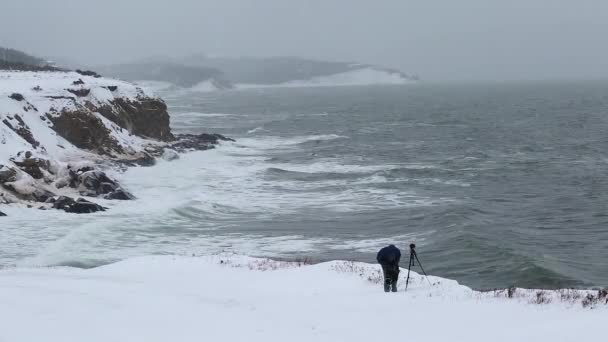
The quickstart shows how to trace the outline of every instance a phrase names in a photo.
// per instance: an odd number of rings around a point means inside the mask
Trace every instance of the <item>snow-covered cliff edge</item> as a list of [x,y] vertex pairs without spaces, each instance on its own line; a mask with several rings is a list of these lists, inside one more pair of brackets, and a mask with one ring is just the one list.
[[74,212],[92,212],[104,209],[86,200],[75,200],[61,196],[78,195],[111,199],[133,199],[132,195],[103,173],[96,165],[103,162],[149,165],[154,163],[154,156],[161,156],[166,148],[200,148],[217,141],[217,136],[190,137],[177,141],[170,131],[167,108],[163,100],[130,83],[102,77],[92,72],[38,72],[0,71],[0,204],[20,202],[25,203],[38,202],[41,209],[53,207]]

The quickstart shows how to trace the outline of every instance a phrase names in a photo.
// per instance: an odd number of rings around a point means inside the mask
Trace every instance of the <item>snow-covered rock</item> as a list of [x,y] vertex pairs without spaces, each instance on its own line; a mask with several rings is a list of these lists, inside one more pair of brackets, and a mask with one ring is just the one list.
[[[421,341],[428,342],[449,341],[494,342],[531,341],[539,342],[572,341],[605,341],[605,325],[608,307],[604,304],[584,307],[579,301],[555,291],[545,291],[554,300],[537,301],[536,290],[509,297],[491,292],[485,293],[474,291],[451,280],[429,276],[430,284],[414,272],[408,290],[404,290],[407,270],[402,270],[398,293],[384,293],[380,284],[380,266],[356,262],[336,261],[313,265],[302,262],[291,263],[237,256],[217,255],[200,257],[155,256],[135,258],[92,269],[80,269],[65,267],[43,268],[7,268],[0,271],[0,303],[1,341],[62,341],[130,341],[134,342],[175,341],[291,341]],[[587,291],[577,291],[583,296]]]
[[[174,140],[169,127],[169,117],[165,103],[159,98],[130,83],[101,77],[92,72],[34,72],[0,71],[0,194],[5,202],[14,202],[19,200],[45,202],[49,197],[69,194],[70,179],[79,178],[74,172],[85,167],[91,168],[99,160],[115,160],[139,162],[150,159],[149,150],[161,151],[166,142]],[[109,194],[119,188],[115,183],[111,192],[107,185],[112,182],[105,181],[102,188],[91,189],[96,195]],[[122,193],[107,197],[124,199],[128,193],[121,189]],[[71,187],[78,187],[82,182]]]

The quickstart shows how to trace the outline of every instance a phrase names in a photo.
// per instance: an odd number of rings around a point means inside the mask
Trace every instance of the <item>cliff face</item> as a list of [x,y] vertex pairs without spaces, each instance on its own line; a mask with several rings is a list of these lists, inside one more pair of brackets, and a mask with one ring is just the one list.
[[23,201],[44,203],[43,207],[90,212],[104,209],[84,200],[59,200],[61,195],[77,194],[94,197],[102,196],[108,199],[133,199],[131,195],[101,171],[96,169],[96,161],[105,160],[132,163],[153,163],[152,153],[159,154],[175,139],[170,130],[168,109],[162,100],[129,83],[100,77],[94,73],[85,75],[74,72],[30,72],[0,71],[0,204]]
[[7,128],[22,139],[18,144],[26,143],[24,147],[56,157],[83,149],[96,154],[101,154],[119,158],[129,158],[140,152],[148,139],[163,141],[170,141],[174,139],[169,126],[169,116],[165,103],[160,99],[129,83],[93,76],[84,76],[74,72],[0,72],[0,121],[3,126],[2,140],[8,140]]

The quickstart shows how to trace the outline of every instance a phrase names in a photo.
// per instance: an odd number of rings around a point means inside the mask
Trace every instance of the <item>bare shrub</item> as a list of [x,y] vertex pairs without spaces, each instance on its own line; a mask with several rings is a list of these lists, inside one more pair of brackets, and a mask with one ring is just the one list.
[[549,304],[551,301],[551,299],[547,292],[543,290],[540,290],[535,293],[535,298],[534,298],[532,303],[541,305],[542,304]]
[[608,289],[601,289],[603,290],[598,290],[598,291],[595,295],[591,293],[587,294],[581,303],[583,307],[588,308],[586,307],[592,308],[599,304],[608,304]]
[[351,273],[355,274],[371,283],[376,284],[380,284],[384,283],[382,271],[376,268],[372,269],[368,266],[363,266],[360,264],[353,261],[342,261],[338,263],[331,266],[333,270],[340,273]]
[[560,296],[560,300],[563,302],[574,302],[579,300],[582,298],[582,294],[579,290],[569,289],[559,289],[558,292]]

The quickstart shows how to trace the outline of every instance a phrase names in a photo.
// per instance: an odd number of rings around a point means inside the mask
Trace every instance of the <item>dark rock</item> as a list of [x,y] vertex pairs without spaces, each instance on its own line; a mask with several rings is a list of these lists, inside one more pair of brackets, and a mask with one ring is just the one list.
[[98,195],[95,191],[91,190],[83,190],[85,191],[81,191],[78,193],[82,196],[89,197],[97,197]]
[[139,166],[148,167],[156,165],[156,161],[155,157],[151,154],[146,152],[142,152],[144,153],[139,154],[139,156],[135,158],[124,159],[120,160],[116,160],[116,162],[121,164],[122,166],[129,167]]
[[84,70],[76,69],[78,70],[74,70],[79,74],[80,74],[84,76],[91,76],[96,78],[100,78],[102,76],[97,73],[93,71],[88,70]]
[[160,99],[154,98],[143,98],[139,97],[136,102],[123,98],[117,98],[112,101],[112,106],[102,106],[96,110],[102,115],[119,126],[126,129],[131,133],[135,135],[165,141],[173,141],[174,137],[170,130],[170,118],[168,113],[166,104]]
[[33,200],[37,202],[46,202],[51,198],[55,196],[55,194],[49,191],[42,189],[36,189],[28,198],[29,200]]
[[10,160],[16,165],[23,171],[27,173],[36,179],[42,179],[44,176],[44,172],[41,170],[45,170],[50,173],[50,168],[51,164],[48,160],[39,158],[32,158],[32,155],[30,151],[26,151],[25,154],[25,158],[21,160],[13,158]]
[[172,147],[178,151],[193,150],[206,150],[212,148],[221,141],[229,141],[234,142],[235,140],[224,136],[220,134],[204,134],[206,133],[198,135],[188,134],[177,135],[177,142],[172,144]]
[[24,100],[24,96],[21,94],[17,93],[13,93],[8,97],[10,98],[17,101],[22,101]]
[[101,120],[86,108],[82,107],[80,110],[70,111],[65,110],[56,116],[47,116],[53,123],[52,129],[60,136],[67,140],[78,148],[89,150],[104,155],[110,155],[114,152],[122,154],[124,151]]
[[61,196],[54,202],[53,208],[63,210],[70,213],[75,213],[79,214],[88,213],[92,213],[100,211],[105,211],[105,208],[95,203],[79,198],[76,200],[66,196]]
[[81,88],[79,89],[65,89],[69,92],[79,97],[85,97],[89,95],[90,91],[90,89],[85,88]]
[[64,99],[74,101],[77,99],[75,97],[67,96],[54,96],[48,95],[50,96],[45,96],[46,98],[57,99]]
[[79,80],[73,82],[72,84],[75,85],[82,85],[86,83],[81,79],[77,79]]
[[104,182],[99,185],[99,190],[98,188],[99,193],[106,194],[107,194],[111,193],[117,189],[117,187],[116,183],[110,183]]
[[113,200],[131,200],[135,199],[135,196],[134,196],[130,193],[126,191],[121,189],[118,189],[104,196],[104,199]]
[[109,193],[119,188],[119,185],[113,180],[108,177],[104,172],[100,171],[87,171],[78,175],[78,184],[88,190],[93,191],[96,195]]
[[16,170],[12,168],[1,165],[0,166],[0,184],[8,182],[13,182],[17,180],[17,170]]
[[117,90],[118,86],[105,86],[107,87],[103,87],[111,91],[112,92],[113,92]]
[[33,91],[38,91],[36,92],[41,91],[42,91],[42,88],[38,85],[32,88]]
[[0,212],[0,217],[7,216],[7,215],[2,212]]
[[146,167],[153,166],[156,164],[156,160],[151,154],[144,152],[142,157],[139,158],[131,161],[137,165]]

